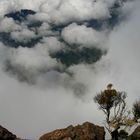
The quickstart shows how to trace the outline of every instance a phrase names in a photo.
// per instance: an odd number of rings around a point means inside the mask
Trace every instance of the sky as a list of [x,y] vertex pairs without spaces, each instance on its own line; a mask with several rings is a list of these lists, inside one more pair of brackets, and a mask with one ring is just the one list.
[[[92,99],[96,94],[106,88],[107,83],[113,83],[114,87],[119,91],[126,91],[128,96],[127,101],[130,108],[135,100],[140,98],[139,91],[140,93],[140,66],[139,62],[140,56],[140,50],[139,46],[140,42],[140,0],[128,1],[123,4],[120,2],[120,7],[116,11],[119,17],[115,24],[108,23],[108,19],[112,16],[110,10],[113,6],[116,0],[85,0],[30,0],[26,1],[20,0],[0,0],[0,124],[14,133],[19,137],[23,138],[36,139],[45,133],[56,129],[78,124],[88,121],[99,125],[103,125],[104,119],[104,115],[99,109]],[[11,18],[4,17],[5,14],[17,11],[22,9],[29,9],[37,12],[33,15],[29,15],[27,19],[22,21],[16,21]],[[101,22],[99,27],[94,26],[89,24],[94,20]],[[33,23],[41,23],[40,27],[28,27]],[[7,35],[8,39],[3,37],[3,36]],[[32,44],[35,39],[36,41]]]

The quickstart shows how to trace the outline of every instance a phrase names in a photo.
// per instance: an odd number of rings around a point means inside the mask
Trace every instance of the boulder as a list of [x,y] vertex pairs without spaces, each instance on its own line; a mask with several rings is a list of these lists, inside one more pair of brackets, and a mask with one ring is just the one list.
[[10,132],[5,128],[1,126],[0,127],[0,140],[15,140],[17,138],[16,135],[15,135]]
[[140,140],[140,126],[138,126],[134,131],[129,138],[131,140]]
[[41,136],[39,140],[104,140],[105,136],[105,134],[104,127],[101,127],[88,122],[86,122],[81,125],[73,126],[72,125],[68,127],[63,129],[59,129]]

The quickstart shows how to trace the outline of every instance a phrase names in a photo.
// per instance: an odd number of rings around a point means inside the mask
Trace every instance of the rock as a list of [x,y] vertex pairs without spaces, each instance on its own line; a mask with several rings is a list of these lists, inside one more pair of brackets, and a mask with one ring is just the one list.
[[129,138],[131,140],[140,140],[140,126],[138,126],[134,131]]
[[63,129],[59,129],[41,136],[39,140],[104,140],[105,134],[104,127],[101,127],[88,122],[86,122],[81,125],[73,126],[72,125],[68,127]]
[[16,135],[13,134],[6,129],[4,127],[0,126],[0,140],[15,140],[17,138]]

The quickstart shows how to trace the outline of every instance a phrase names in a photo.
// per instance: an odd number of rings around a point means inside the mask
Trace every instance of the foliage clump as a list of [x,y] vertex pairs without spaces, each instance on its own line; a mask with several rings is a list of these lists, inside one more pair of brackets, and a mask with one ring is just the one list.
[[134,116],[134,119],[137,123],[140,118],[140,99],[136,101],[135,102],[133,105],[132,111]]

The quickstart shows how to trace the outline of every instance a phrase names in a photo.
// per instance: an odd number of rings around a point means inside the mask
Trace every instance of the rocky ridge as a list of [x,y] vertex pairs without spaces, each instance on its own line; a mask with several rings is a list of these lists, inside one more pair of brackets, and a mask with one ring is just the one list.
[[0,140],[13,140],[17,139],[17,136],[6,129],[4,127],[0,126]]
[[105,138],[105,134],[104,127],[101,127],[88,122],[86,122],[81,125],[73,126],[72,125],[68,127],[63,129],[59,129],[41,136],[39,140],[104,140]]
[[139,125],[129,137],[128,140],[140,140],[140,127]]

